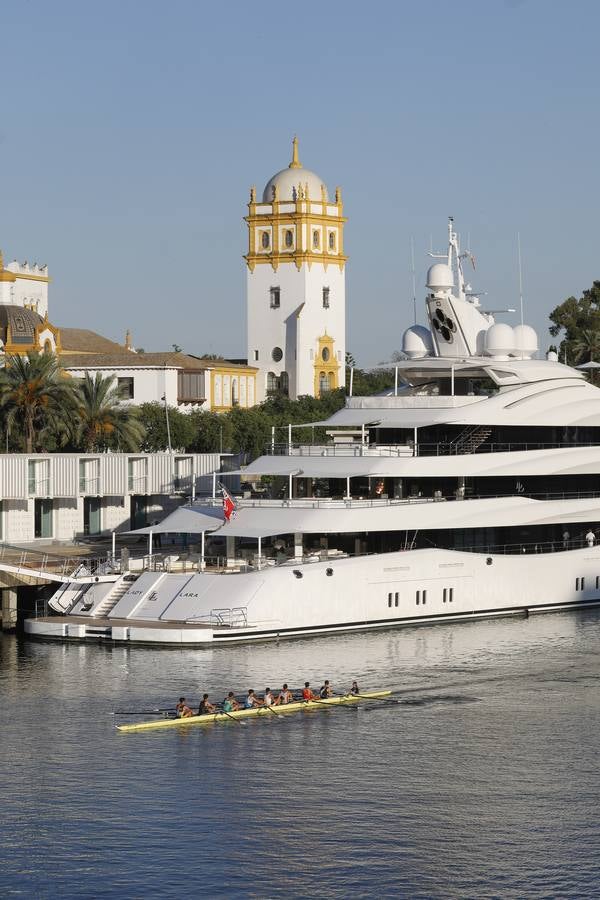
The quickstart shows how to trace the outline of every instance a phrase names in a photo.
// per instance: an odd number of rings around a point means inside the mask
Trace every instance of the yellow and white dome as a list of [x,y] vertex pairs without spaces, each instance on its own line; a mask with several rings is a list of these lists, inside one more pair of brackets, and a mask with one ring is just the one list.
[[327,188],[320,176],[312,171],[304,168],[298,158],[298,140],[294,136],[293,143],[293,151],[292,160],[288,167],[275,174],[267,183],[264,189],[262,199],[266,203],[272,203],[274,199],[281,201],[294,201],[298,199],[300,194],[315,200],[321,200],[324,192],[324,197],[328,200]]

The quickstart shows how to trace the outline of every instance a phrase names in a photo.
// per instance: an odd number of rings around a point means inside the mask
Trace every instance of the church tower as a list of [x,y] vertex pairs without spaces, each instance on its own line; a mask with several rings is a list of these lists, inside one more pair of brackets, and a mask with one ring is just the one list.
[[345,380],[345,257],[343,247],[343,229],[345,221],[340,188],[336,188],[334,201],[330,201],[326,185],[318,175],[302,166],[298,154],[298,140],[294,138],[290,165],[276,174],[268,181],[260,199],[252,187],[246,220],[248,225],[247,284],[248,364],[257,367],[257,401],[264,400],[270,392],[283,391],[293,399],[303,395],[320,396],[327,391],[342,386]]

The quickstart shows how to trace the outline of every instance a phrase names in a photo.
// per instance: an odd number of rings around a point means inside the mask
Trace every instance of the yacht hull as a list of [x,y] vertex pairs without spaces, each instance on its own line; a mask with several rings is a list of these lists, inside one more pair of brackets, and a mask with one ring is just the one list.
[[556,611],[600,604],[600,546],[545,554],[501,555],[427,549],[282,566],[252,572],[224,575],[197,573],[184,578],[163,573],[145,573],[105,616],[77,614],[26,620],[25,633],[35,637],[74,640],[101,640],[132,644],[203,645],[277,639],[341,631],[353,631],[465,621],[469,619]]

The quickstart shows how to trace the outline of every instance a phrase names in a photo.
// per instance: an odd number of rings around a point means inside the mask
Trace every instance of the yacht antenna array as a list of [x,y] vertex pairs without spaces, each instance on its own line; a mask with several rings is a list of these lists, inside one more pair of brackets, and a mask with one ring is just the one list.
[[522,264],[521,253],[520,234],[518,231],[517,234],[518,266],[519,286],[520,314],[520,323],[523,327],[524,321],[523,295],[522,280]]
[[416,291],[415,265],[414,254],[414,238],[411,234],[410,242],[411,258],[412,291],[413,297],[414,325],[418,324],[417,323],[417,314]]

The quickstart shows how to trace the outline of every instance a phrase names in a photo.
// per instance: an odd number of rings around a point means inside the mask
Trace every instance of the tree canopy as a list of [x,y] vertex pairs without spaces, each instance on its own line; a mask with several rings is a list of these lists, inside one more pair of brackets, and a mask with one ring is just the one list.
[[551,312],[549,317],[552,323],[549,330],[553,338],[562,334],[562,339],[558,350],[561,361],[566,358],[569,365],[576,365],[593,360],[600,362],[600,281],[594,281],[591,288],[584,291],[580,299],[573,296],[568,298]]

